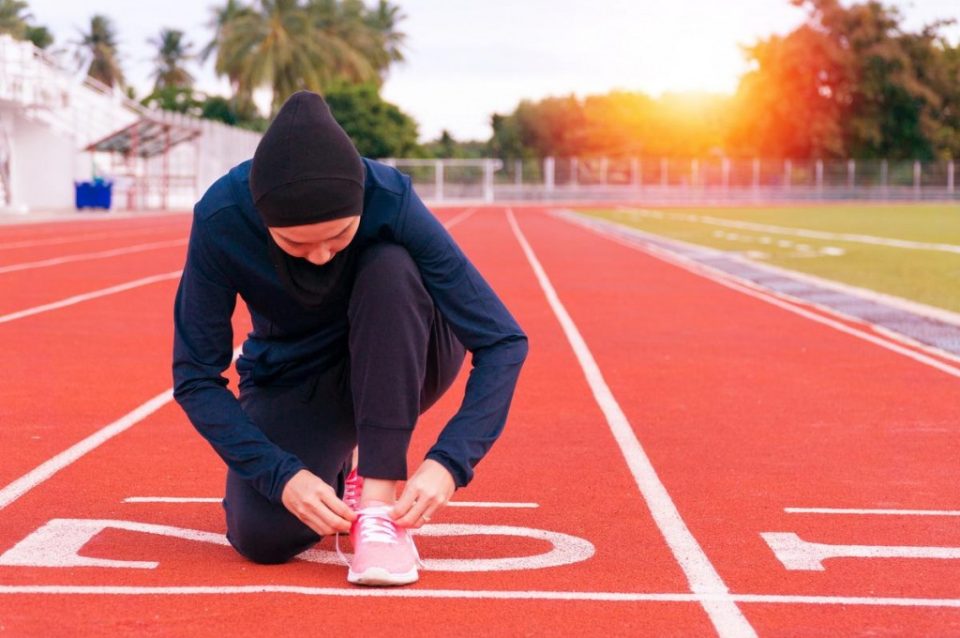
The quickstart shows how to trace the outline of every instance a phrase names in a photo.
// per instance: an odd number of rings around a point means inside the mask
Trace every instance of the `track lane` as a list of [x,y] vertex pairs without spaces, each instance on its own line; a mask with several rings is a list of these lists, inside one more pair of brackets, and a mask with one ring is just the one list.
[[[954,561],[870,559],[828,560],[826,572],[787,572],[760,537],[759,532],[794,531],[806,540],[842,544],[960,546],[960,530],[948,520],[914,519],[887,520],[787,515],[784,506],[956,508],[958,439],[957,380],[937,370],[711,282],[634,250],[547,216],[526,215],[524,229],[596,357],[694,533],[735,593],[782,593],[960,598],[960,582]],[[784,607],[757,630],[783,629],[806,612],[806,607]],[[914,610],[918,622],[956,622],[957,610]],[[901,610],[890,614],[904,620],[911,615]],[[909,630],[910,622],[889,628]]]

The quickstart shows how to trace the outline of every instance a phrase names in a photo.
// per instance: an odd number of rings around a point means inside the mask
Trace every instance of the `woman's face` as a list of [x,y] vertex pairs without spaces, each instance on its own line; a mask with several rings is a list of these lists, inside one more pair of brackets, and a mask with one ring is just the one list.
[[351,217],[297,226],[283,227],[269,227],[268,229],[278,246],[291,256],[303,258],[316,265],[322,265],[331,260],[336,253],[344,249],[353,239],[359,226],[360,215]]

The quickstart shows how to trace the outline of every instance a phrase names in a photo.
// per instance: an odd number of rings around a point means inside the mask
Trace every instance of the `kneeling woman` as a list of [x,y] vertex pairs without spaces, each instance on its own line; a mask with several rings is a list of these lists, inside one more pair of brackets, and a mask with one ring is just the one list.
[[[310,547],[326,535],[349,531],[355,549],[347,580],[359,584],[388,585],[416,582],[420,561],[408,529],[423,526],[473,475],[473,469],[502,432],[527,347],[527,336],[441,224],[414,193],[409,177],[393,168],[360,156],[319,95],[302,91],[288,99],[259,144],[252,160],[240,164],[212,185],[195,208],[187,256],[175,303],[174,396],[195,427],[227,464],[225,507],[228,540],[239,553],[258,563],[281,563]],[[416,420],[453,384],[468,350],[474,355],[463,403],[409,479],[405,457]],[[232,317],[238,294],[247,305],[254,325],[238,358],[239,400],[227,388],[223,374],[233,359]],[[395,489],[400,480],[407,481],[399,500]]]

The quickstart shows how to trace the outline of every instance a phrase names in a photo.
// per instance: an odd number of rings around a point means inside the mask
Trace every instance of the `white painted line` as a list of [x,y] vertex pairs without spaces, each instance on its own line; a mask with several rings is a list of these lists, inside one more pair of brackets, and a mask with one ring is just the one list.
[[[128,503],[155,503],[176,504],[199,503],[214,503],[218,504],[222,501],[222,497],[159,497],[147,496],[145,497],[129,497],[124,499],[123,502]],[[536,503],[516,502],[486,502],[450,501],[446,503],[446,507],[491,508],[537,508],[540,506]]]
[[[49,479],[55,474],[112,438],[125,431],[137,423],[145,419],[171,401],[173,397],[173,390],[170,388],[144,403],[116,421],[104,427],[41,464],[26,474],[0,489],[0,511],[32,489]],[[233,353],[234,361],[241,351],[241,347],[237,347]]]
[[126,503],[153,503],[176,504],[199,503],[216,503],[218,504],[222,502],[222,497],[151,497],[129,497],[122,500]]
[[0,274],[15,272],[91,260],[101,259],[159,249],[187,245],[187,239],[173,240],[140,244],[110,250],[77,254],[37,261],[9,265],[0,267]]
[[115,231],[96,233],[87,233],[69,234],[65,236],[51,237],[40,239],[13,241],[0,243],[0,250],[7,250],[32,247],[67,244],[71,243],[142,234],[148,234],[174,230],[173,226],[150,226],[122,231]]
[[[960,254],[960,246],[953,244],[907,240],[852,233],[839,233],[742,221],[725,219],[706,215],[674,214],[669,214],[668,217],[692,222],[718,226],[767,232],[776,234],[834,241],[869,244],[908,249],[946,252]],[[635,211],[622,207],[617,207],[621,212],[630,213]],[[639,216],[653,216],[647,214],[643,214]]]
[[107,214],[75,212],[63,213],[31,213],[24,215],[10,215],[0,214],[0,227],[13,228],[41,225],[47,226],[59,223],[70,224],[77,222],[106,222],[121,221],[134,218],[139,220],[156,218],[161,219],[180,216],[188,218],[192,215],[192,210],[173,210],[169,211],[146,213],[142,211],[111,211]]
[[788,513],[809,514],[864,515],[921,516],[927,516],[956,517],[960,516],[960,510],[934,510],[912,509],[871,509],[849,508],[833,508],[813,507],[809,508],[797,507],[785,507],[784,511]]
[[[632,427],[612,393],[584,339],[560,300],[546,273],[518,225],[512,210],[506,209],[507,219],[531,266],[552,310],[556,316],[582,368],[594,398],[604,415],[653,518],[685,575],[694,593],[719,593],[728,594],[729,590],[686,525],[637,438]],[[721,636],[756,636],[755,632],[735,603],[725,600],[702,601],[703,607]]]
[[[57,568],[96,567],[118,569],[155,569],[161,564],[156,561],[129,561],[81,555],[83,548],[96,536],[108,529],[166,537],[221,546],[230,546],[226,536],[222,533],[126,520],[96,519],[52,519],[28,535],[0,556],[0,567]],[[595,554],[595,548],[590,542],[578,537],[548,530],[512,526],[463,524],[431,524],[410,532],[417,537],[490,536],[531,538],[549,543],[552,548],[540,554],[489,558],[453,559],[428,559],[423,561],[426,570],[453,572],[477,572],[531,570],[565,566],[587,560]],[[313,548],[298,554],[296,559],[314,563],[342,566],[343,562],[338,552]]]
[[445,505],[456,507],[483,508],[505,508],[532,509],[540,507],[538,503],[526,502],[479,502],[457,501],[450,501]]
[[796,571],[825,571],[823,561],[836,558],[888,558],[954,560],[960,559],[960,547],[922,546],[840,545],[805,541],[796,534],[788,532],[765,532],[760,535],[787,570]]
[[[838,321],[820,315],[793,304],[805,302],[772,292],[753,283],[742,279],[718,269],[699,263],[661,248],[650,245],[643,246],[630,242],[585,223],[581,223],[561,215],[560,218],[592,231],[602,237],[659,259],[719,284],[783,309],[897,353],[934,368],[952,376],[960,378],[960,368],[946,364],[932,357],[900,345],[889,338],[881,338],[873,334],[850,327]],[[938,356],[954,358],[950,353],[941,353],[937,350]],[[902,343],[907,339],[897,339]]]
[[447,230],[464,221],[475,213],[477,209],[475,208],[469,208],[464,211],[447,222],[443,224]]
[[106,296],[157,282],[180,278],[182,271],[175,271],[148,277],[91,292],[69,297],[62,300],[34,307],[0,316],[0,324],[72,305],[93,299]]
[[360,597],[447,599],[465,599],[575,601],[602,602],[695,603],[702,604],[706,601],[719,601],[752,604],[787,605],[822,605],[937,608],[960,608],[960,599],[944,598],[939,599],[927,598],[742,594],[642,593],[532,590],[477,590],[334,587],[317,587],[271,584],[230,586],[170,586],[0,585],[0,595],[62,595],[151,596],[160,595],[183,596],[199,595],[208,596],[269,594],[286,594],[303,596]]
[[158,410],[172,400],[172,389],[163,392],[116,421],[101,429],[48,460],[13,482],[0,489],[0,509],[4,508],[38,485],[47,480],[59,471],[102,444]]
[[[960,327],[960,314],[899,297],[831,280],[764,262],[742,260],[734,253],[721,251],[705,246],[650,233],[627,225],[571,211],[557,212],[553,210],[551,214],[571,223],[575,223],[616,242],[642,252],[643,249],[597,228],[596,224],[610,225],[641,239],[646,238],[681,248],[694,249],[741,261],[759,269],[859,297],[924,317]],[[928,353],[960,363],[960,357],[953,353],[921,342],[882,326],[870,324],[874,330],[897,342]],[[807,300],[798,299],[787,294],[763,288],[746,279],[737,279],[744,284],[790,302],[803,304],[817,309],[831,316],[864,324],[864,319],[846,314],[828,306]],[[734,277],[728,273],[722,273],[729,277]]]
[[108,250],[103,250],[92,253],[82,253],[38,261],[29,261],[17,264],[11,264],[7,266],[0,266],[0,275],[23,270],[32,270],[36,268],[46,268],[50,266],[59,266],[63,264],[70,264],[80,261],[89,261],[95,259],[105,259],[122,255],[130,255],[134,253],[141,253],[148,250],[157,250],[161,248],[172,248],[176,246],[184,246],[188,243],[186,239],[173,239],[168,241],[158,241]]

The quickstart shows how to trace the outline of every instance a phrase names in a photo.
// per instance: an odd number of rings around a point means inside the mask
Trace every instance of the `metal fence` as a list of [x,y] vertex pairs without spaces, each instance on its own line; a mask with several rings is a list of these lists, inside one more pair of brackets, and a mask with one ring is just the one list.
[[460,160],[420,160],[390,159],[384,160],[412,176],[419,195],[434,201],[477,200],[486,202],[516,200],[589,200],[622,199],[659,201],[840,200],[960,200],[956,182],[956,163],[952,161],[836,160],[784,160],[709,158],[682,159],[668,158],[548,158],[541,160],[520,160],[503,162],[496,159]]

